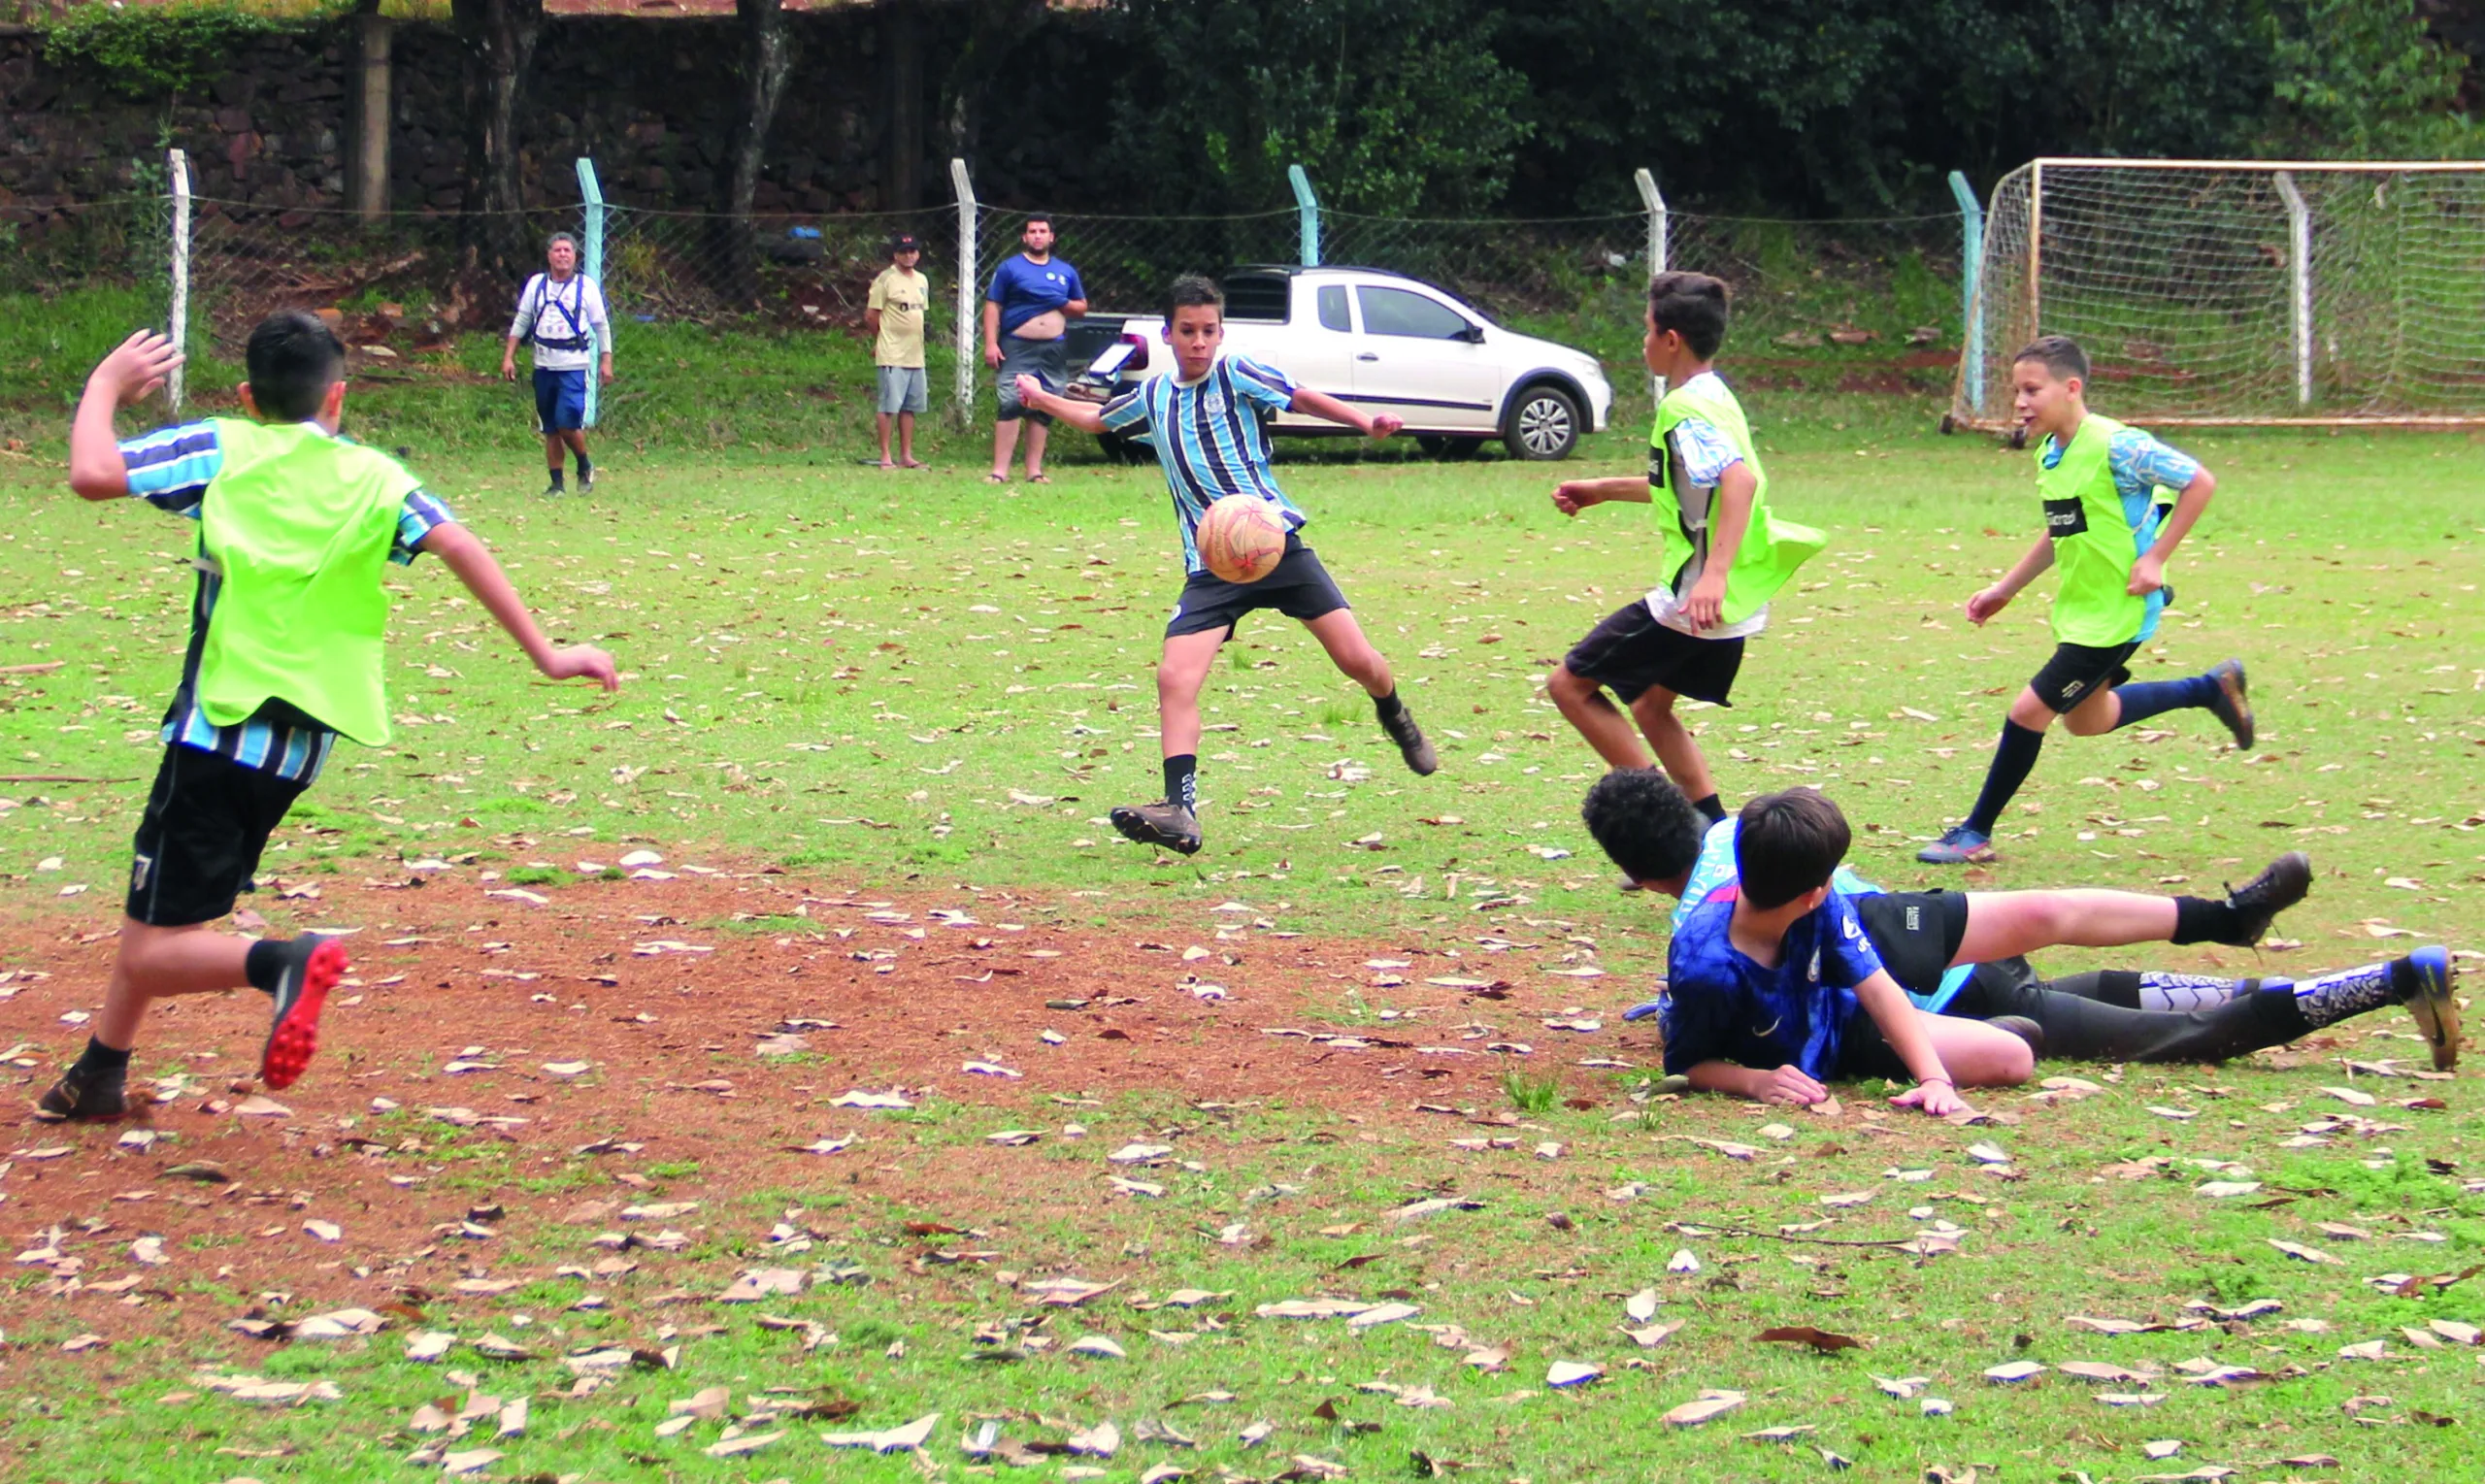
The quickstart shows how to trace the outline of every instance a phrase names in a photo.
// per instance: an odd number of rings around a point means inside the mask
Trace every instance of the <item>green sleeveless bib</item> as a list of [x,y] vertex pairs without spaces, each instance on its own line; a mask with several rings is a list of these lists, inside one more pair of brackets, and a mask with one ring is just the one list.
[[224,463],[203,495],[200,550],[222,576],[203,649],[197,688],[201,709],[218,727],[244,722],[271,698],[282,699],[357,742],[377,746],[390,740],[381,662],[388,605],[383,580],[402,501],[419,482],[392,458],[303,424],[270,425],[235,419],[215,419]]
[[[1747,531],[1729,572],[1721,623],[1740,623],[1762,608],[1802,564],[1826,546],[1826,534],[1810,527],[1773,518],[1767,501],[1769,482],[1739,402],[1719,379],[1698,386],[1699,377],[1684,385],[1671,389],[1658,406],[1651,449],[1650,491],[1663,535],[1662,568],[1667,585],[1680,591],[1679,581],[1697,552],[1673,478],[1678,462],[1669,440],[1674,428],[1686,420],[1703,420],[1719,429],[1751,470],[1757,482]],[[1717,512],[1711,508],[1707,528],[1713,532]]]
[[2109,466],[2109,443],[2123,425],[2093,412],[2086,414],[2052,468],[2044,467],[2044,443],[2037,447],[2038,480],[2059,578],[2050,617],[2058,642],[2096,647],[2117,646],[2139,637],[2150,613],[2150,600],[2130,595],[2126,590],[2139,548]]

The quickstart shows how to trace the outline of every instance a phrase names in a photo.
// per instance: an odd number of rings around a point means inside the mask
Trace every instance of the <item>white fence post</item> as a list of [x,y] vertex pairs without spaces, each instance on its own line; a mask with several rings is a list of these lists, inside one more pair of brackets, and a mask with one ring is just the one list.
[[[171,148],[167,155],[171,212],[170,234],[169,293],[167,336],[176,350],[186,355],[191,237],[191,193],[185,150]],[[178,413],[183,403],[185,387],[184,368],[178,363],[168,375],[166,391],[169,407]]]
[[[1648,214],[1646,252],[1650,279],[1668,270],[1670,247],[1670,223],[1668,207],[1650,172],[1644,168],[1635,170],[1635,182]],[[1649,379],[1651,402],[1661,401],[1666,391],[1665,379],[1651,375]]]
[[972,424],[978,346],[977,313],[977,280],[978,274],[977,205],[965,160],[955,157],[949,162],[958,216],[957,313],[955,330],[955,410],[961,426]]
[[2309,406],[2314,396],[2310,213],[2290,170],[2274,174],[2273,181],[2285,205],[2289,220],[2291,243],[2290,258],[2293,346],[2299,406]]

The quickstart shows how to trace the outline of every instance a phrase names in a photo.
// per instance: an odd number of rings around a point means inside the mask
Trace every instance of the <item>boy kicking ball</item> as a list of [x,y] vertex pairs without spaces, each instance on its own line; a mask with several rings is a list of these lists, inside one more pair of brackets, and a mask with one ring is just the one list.
[[[1188,577],[1167,628],[1158,675],[1165,792],[1162,802],[1115,808],[1110,819],[1125,838],[1189,854],[1202,848],[1196,799],[1197,749],[1202,731],[1198,695],[1217,652],[1246,612],[1269,608],[1304,623],[1340,670],[1373,696],[1379,724],[1414,774],[1427,776],[1439,768],[1435,752],[1397,693],[1389,664],[1367,641],[1344,597],[1299,532],[1309,518],[1280,490],[1270,468],[1266,419],[1286,409],[1330,419],[1380,441],[1401,429],[1399,417],[1363,413],[1322,393],[1298,387],[1280,372],[1243,357],[1221,358],[1223,295],[1216,282],[1186,275],[1171,285],[1164,334],[1177,361],[1176,375],[1153,378],[1099,407],[1051,394],[1033,377],[1019,377],[1015,389],[1025,405],[1091,434],[1150,435],[1174,501]],[[1268,576],[1248,583],[1226,582],[1208,571],[1198,548],[1198,526],[1211,504],[1242,493],[1273,505],[1287,530],[1284,554]]]
[[323,999],[348,969],[342,942],[315,936],[262,941],[210,930],[251,882],[268,837],[319,771],[339,734],[376,747],[390,736],[381,667],[387,610],[386,566],[436,554],[549,678],[585,677],[617,689],[613,661],[599,648],[549,645],[486,548],[396,460],[342,438],[344,346],[317,317],[294,310],[270,315],[249,336],[242,401],[251,419],[210,418],[117,442],[114,414],[151,394],[182,358],[165,338],[136,333],[90,373],[71,429],[70,486],[87,501],[134,497],[199,522],[198,584],[184,667],[163,727],[164,754],[134,841],[134,864],[105,1005],[83,1053],[37,1102],[45,1120],[116,1118],[126,1112],[125,1076],[141,1021],[152,999],[251,986],[270,996],[274,1014],[258,1074],[272,1090],[292,1085],[315,1055]]
[[2005,576],[1969,599],[1965,614],[1981,627],[2050,566],[2062,571],[2050,616],[2058,646],[2010,708],[1982,789],[1969,816],[1917,854],[1922,863],[1958,864],[1994,859],[1991,838],[2005,806],[2034,769],[2047,731],[2057,716],[2077,736],[2101,735],[2179,708],[2206,709],[2228,729],[2237,748],[2250,748],[2256,736],[2241,660],[2229,658],[2197,676],[2133,683],[2126,661],[2154,635],[2169,595],[2165,566],[2211,500],[2217,481],[2198,461],[2149,435],[2087,411],[2083,397],[2090,362],[2079,346],[2065,336],[2046,336],[2022,348],[2013,365],[2016,413],[2037,443],[2038,482],[2047,529]]

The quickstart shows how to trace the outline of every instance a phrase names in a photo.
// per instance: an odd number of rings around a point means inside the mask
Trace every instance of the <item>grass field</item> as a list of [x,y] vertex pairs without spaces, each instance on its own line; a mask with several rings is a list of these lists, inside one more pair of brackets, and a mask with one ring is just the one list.
[[[526,1428],[496,1442],[497,1409],[447,1450],[497,1449],[480,1477],[587,1479],[890,1478],[1026,1463],[1042,1477],[1359,1476],[1815,1478],[1851,1459],[1850,1477],[2111,1478],[2452,1478],[2471,1473],[2485,1287],[2399,1282],[2469,1270],[2485,1230],[2469,1080],[2413,1081],[2423,1054],[2387,1013],[2288,1054],[2224,1068],[2074,1068],[2093,1095],[1978,1100],[2006,1122],[1971,1131],[1872,1110],[1877,1089],[1850,1089],[1836,1118],[1645,1098],[1653,1037],[1616,1019],[1663,968],[1662,917],[1621,893],[1575,818],[1595,762],[1541,696],[1549,662],[1648,578],[1643,511],[1553,512],[1544,467],[1299,448],[1281,474],[1444,761],[1433,779],[1406,775],[1355,690],[1281,619],[1245,627],[1210,684],[1201,776],[1209,848],[1177,863],[1119,841],[1102,815],[1158,787],[1151,662],[1178,573],[1159,477],[1063,455],[1050,489],[980,487],[980,436],[943,439],[925,476],[860,470],[853,418],[814,450],[613,451],[594,499],[548,502],[515,412],[501,442],[402,416],[387,428],[564,639],[607,644],[629,677],[618,698],[543,685],[441,570],[400,573],[389,750],[340,753],[268,856],[268,922],[486,935],[625,990],[563,989],[622,1019],[643,984],[571,941],[664,931],[714,945],[663,1013],[815,1013],[846,1023],[837,1054],[753,1068],[740,1025],[606,1077],[437,1085],[462,1046],[556,1034],[493,1016],[437,1025],[340,1011],[282,1137],[188,1095],[158,1116],[167,1146],[132,1154],[104,1131],[23,1130],[0,1211],[23,1246],[83,1261],[20,1261],[0,1309],[16,1477],[190,1480],[412,1477],[418,1404],[533,1397]],[[1976,883],[2209,891],[2301,846],[2320,875],[2255,972],[2308,973],[2432,940],[2474,947],[2485,874],[2485,568],[2474,438],[2207,434],[2185,442],[2220,474],[2221,496],[2170,573],[2181,596],[2141,676],[2248,659],[2262,743],[2240,756],[2198,714],[2098,740],[2054,738]],[[1891,887],[1949,882],[1910,857],[1971,801],[2005,704],[2047,647],[2039,596],[1976,631],[1958,605],[2024,547],[2034,513],[2023,455],[1932,434],[1930,408],[1884,397],[1756,395],[1777,506],[1835,534],[1748,656],[1734,707],[1694,715],[1730,801],[1799,782],[1827,789],[1859,824],[1856,867]],[[118,888],[186,624],[188,526],[139,508],[82,506],[40,443],[0,462],[8,593],[0,629],[0,772],[74,779],[0,783],[0,942],[54,974],[0,1001],[26,1097],[80,1041]],[[1063,994],[1161,940],[1233,989],[1230,1005],[1176,995],[1150,1048],[1195,1075],[1050,1072],[1035,982],[924,983],[918,1007],[873,999],[875,931],[701,896],[666,928],[630,920],[629,849],[910,910],[1003,902],[1069,960],[1041,966]],[[1430,1084],[1262,1032],[1452,1034],[1460,1015],[1535,1045]],[[596,1255],[560,1214],[585,1199],[703,1203],[629,1277],[556,1276]],[[249,1005],[154,1028],[141,1067],[213,1080],[192,1037],[247,1052]],[[374,1338],[270,1345],[226,1321],[404,1302]],[[235,1186],[192,1214],[111,1198],[203,1154],[231,1166]],[[418,1120],[415,1107],[511,1095],[543,1123],[511,1140]],[[814,1435],[938,1413],[925,1456],[826,1452]],[[146,1232],[190,1233],[158,1289],[93,1292]],[[1259,1317],[1257,1305],[1324,1294],[1417,1308],[1398,1323]],[[611,1344],[680,1353],[576,1395],[563,1355]],[[515,1336],[531,1358],[402,1359],[408,1333]],[[471,942],[386,960],[487,1006]],[[229,1372],[336,1385],[339,1400],[253,1406],[204,1382]],[[547,1132],[637,1138],[683,1116],[702,1141],[624,1161]],[[1282,1089],[1220,1096],[1231,1047],[1289,1057]],[[705,1302],[748,1268],[796,1270],[803,1291],[738,1306]],[[2135,1335],[2069,1327],[2072,1314],[2168,1324],[2266,1300],[2279,1310]],[[2252,954],[2173,949],[2047,965],[2244,966]],[[830,1110],[832,1097],[936,1078],[905,1112]],[[1770,1325],[1811,1325],[1864,1341],[1833,1355],[1752,1339]],[[1658,1422],[1707,1387],[1748,1398],[1705,1426]],[[796,993],[764,959],[809,946],[830,980]],[[1124,1286],[1068,1307],[1026,1285],[1065,1273]],[[1627,428],[1564,472],[1622,472],[1640,461]],[[858,1128],[854,1154],[770,1156],[782,1141]],[[984,1419],[1044,1456],[961,1454]],[[507,1206],[488,1240],[458,1246],[467,1204]],[[670,1403],[715,1385],[689,1431],[658,1436]],[[414,1148],[311,1163],[344,1134]],[[297,1231],[351,1195],[340,1249]],[[1109,1458],[1056,1447],[1110,1419],[1121,1440]],[[718,1112],[680,1086],[718,1074],[746,1099]],[[1426,978],[1515,980],[1504,1006]],[[1602,1365],[1601,1381],[1551,1389],[1554,1362]],[[308,1206],[243,1211],[266,1188],[302,1188]],[[483,1270],[522,1286],[459,1297],[452,1282]],[[1131,1142],[1175,1149],[1131,1169],[1106,1158]],[[2015,1385],[1983,1374],[2019,1359],[2052,1368]],[[734,1457],[724,1427],[779,1439]],[[2198,1360],[2259,1375],[2203,1385]],[[961,1075],[979,1055],[1024,1078]],[[1096,1334],[1123,1358],[1064,1353]],[[1428,1197],[1483,1204],[1395,1215]]]

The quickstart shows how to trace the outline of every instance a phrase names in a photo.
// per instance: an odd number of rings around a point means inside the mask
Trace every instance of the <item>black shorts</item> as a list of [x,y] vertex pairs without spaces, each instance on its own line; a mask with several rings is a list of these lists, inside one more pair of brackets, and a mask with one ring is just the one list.
[[1626,707],[1654,686],[1690,698],[1726,707],[1743,654],[1744,639],[1701,640],[1659,623],[1643,602],[1635,602],[1606,617],[1570,650],[1563,663],[1567,671],[1609,689]]
[[2056,714],[2067,714],[2101,689],[2113,689],[2132,678],[2125,663],[2140,644],[2137,640],[2122,644],[2103,647],[2062,643],[2028,684],[2040,701]]
[[1933,994],[1960,950],[1968,921],[1968,897],[1963,892],[1947,891],[1876,894],[1853,899],[1854,909],[1884,967],[1903,989],[1918,994]]
[[1220,629],[1230,636],[1239,619],[1254,610],[1273,608],[1288,618],[1309,621],[1351,607],[1310,547],[1302,543],[1299,534],[1289,532],[1283,556],[1268,576],[1249,583],[1230,583],[1206,571],[1191,574],[1165,629],[1166,639]]
[[253,876],[268,838],[307,784],[235,762],[227,756],[185,745],[167,745],[133,844],[134,857],[125,909],[129,917],[149,926],[177,927],[211,922],[232,911],[240,892],[254,890]]
[[1846,1082],[1882,1078],[1905,1085],[1914,1082],[1913,1074],[1884,1037],[1870,1013],[1859,1006],[1842,1032],[1839,1061],[1829,1080]]

